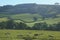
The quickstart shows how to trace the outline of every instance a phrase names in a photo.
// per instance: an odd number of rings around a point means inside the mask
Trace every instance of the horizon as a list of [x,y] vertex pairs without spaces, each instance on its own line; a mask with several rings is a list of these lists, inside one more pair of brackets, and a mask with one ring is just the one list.
[[[22,4],[17,4],[13,5],[12,4],[0,5],[1,6],[11,5],[13,6],[18,5],[20,5],[23,4],[21,5],[26,4],[32,4],[43,5],[56,5],[56,4],[43,4],[31,3],[20,3]],[[57,4],[58,5],[60,5],[60,4]]]
[[39,4],[43,4],[54,5],[56,3],[60,3],[60,0],[59,1],[55,0],[50,1],[52,0],[16,0],[18,1],[14,0],[0,0],[0,6],[8,5],[12,5],[23,4],[34,3]]

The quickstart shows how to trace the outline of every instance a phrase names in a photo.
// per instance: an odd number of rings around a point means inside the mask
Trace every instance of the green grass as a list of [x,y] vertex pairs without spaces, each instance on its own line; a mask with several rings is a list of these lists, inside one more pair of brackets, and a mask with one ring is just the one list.
[[[54,24],[60,22],[60,17],[56,18],[50,18],[43,20],[42,19],[41,15],[37,14],[33,14],[25,13],[23,14],[16,14],[10,15],[12,14],[8,15],[10,14],[0,14],[0,16],[4,16],[1,18],[0,17],[0,22],[5,21],[9,20],[8,19],[7,17],[9,17],[13,19],[15,19],[15,22],[22,22],[24,21],[20,21],[23,20],[27,22],[32,22],[30,23],[25,23],[29,26],[32,26],[36,23],[42,22],[46,22],[48,24]],[[37,21],[33,22],[30,21],[34,21],[33,18],[35,17],[37,17]],[[22,19],[20,20],[16,20],[17,19]]]
[[[54,37],[53,38],[54,38],[54,40],[60,40],[60,32],[59,31],[43,31],[43,30],[0,30],[0,40],[24,40],[24,39],[19,39],[19,38],[17,38],[17,35],[23,35],[25,38],[28,34],[30,37],[33,37],[34,36],[34,34],[43,34],[43,35],[40,35],[38,36],[38,39],[36,39],[36,40],[48,40],[49,39],[49,35],[53,35]],[[8,14],[8,15],[5,15],[5,14],[0,14],[0,17],[3,16],[2,18],[0,18],[0,22],[7,21],[8,19],[7,17],[11,17],[12,19],[21,19],[28,22],[30,22],[33,21],[33,17],[37,17],[38,18],[37,21],[31,23],[26,23],[28,26],[32,27],[35,23],[46,22],[47,24],[54,24],[60,22],[60,18],[54,18],[54,19],[53,18],[48,18],[48,19],[42,20],[41,16],[39,14],[28,14],[26,13],[26,14],[14,14],[14,15],[10,15]],[[21,20],[14,20],[14,21],[19,23],[19,22],[22,22]],[[11,33],[8,35],[6,33]],[[34,40],[35,40],[35,39]]]
[[60,22],[60,18],[53,18],[55,19],[50,18],[50,19],[43,20],[39,20],[35,22],[31,23],[25,23],[29,26],[33,26],[35,23],[46,22],[48,24],[52,24],[50,25],[55,24],[59,22]]
[[[25,23],[29,26],[32,26],[36,23],[42,22],[46,22],[48,24],[54,24],[60,22],[60,18],[51,18],[44,20],[42,20],[42,17],[38,14],[31,14],[25,13],[27,14],[20,14],[12,15],[11,18],[16,19],[21,19],[27,22],[29,22],[33,21],[33,17],[37,17],[37,21],[35,22],[29,23]],[[15,21],[17,22],[21,22],[23,21],[17,20]]]
[[11,18],[16,19],[21,19],[28,22],[31,21],[33,21],[33,17],[37,17],[38,19],[42,17],[38,14],[30,14],[26,13],[24,14],[20,14],[12,15]]
[[[56,40],[60,40],[60,32],[58,31],[49,31],[37,30],[0,30],[0,40],[22,40],[23,39],[18,39],[17,36],[18,35],[23,35],[25,38],[28,34],[31,38],[32,36],[33,38],[34,34],[39,34],[37,37],[37,39],[41,40],[42,39],[47,39],[48,40],[50,38],[49,35],[53,35],[53,38]],[[10,33],[11,34],[6,34],[6,33]],[[6,39],[6,37],[7,37],[7,38]]]
[[8,20],[8,18],[4,17],[2,18],[0,18],[0,22],[4,22]]

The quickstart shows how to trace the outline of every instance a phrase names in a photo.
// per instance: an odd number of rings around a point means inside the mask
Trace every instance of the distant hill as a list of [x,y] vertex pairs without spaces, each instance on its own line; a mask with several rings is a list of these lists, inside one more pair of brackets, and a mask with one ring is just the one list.
[[35,14],[39,14],[43,17],[58,17],[55,15],[59,15],[60,13],[60,5],[46,5],[40,4],[31,3],[27,4],[22,4],[12,5],[8,5],[0,6],[0,14],[17,14],[26,13]]

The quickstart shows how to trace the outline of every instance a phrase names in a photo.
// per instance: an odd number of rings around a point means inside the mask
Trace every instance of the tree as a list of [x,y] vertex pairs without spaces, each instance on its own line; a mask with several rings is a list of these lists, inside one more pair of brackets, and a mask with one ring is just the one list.
[[31,28],[35,30],[40,30],[41,28],[41,23],[35,23],[33,27]]
[[14,21],[12,20],[8,20],[6,23],[6,29],[13,29],[14,27]]
[[27,29],[28,26],[24,23],[20,22],[21,23],[17,24],[16,29]]
[[60,31],[60,22],[56,24],[55,30]]
[[0,29],[6,29],[6,22],[0,22]]
[[45,30],[48,28],[48,24],[45,22],[43,23],[42,24],[42,29]]
[[34,19],[32,20],[37,21],[37,18],[35,17],[32,18]]
[[48,28],[48,30],[53,30],[53,26],[51,25],[49,25]]

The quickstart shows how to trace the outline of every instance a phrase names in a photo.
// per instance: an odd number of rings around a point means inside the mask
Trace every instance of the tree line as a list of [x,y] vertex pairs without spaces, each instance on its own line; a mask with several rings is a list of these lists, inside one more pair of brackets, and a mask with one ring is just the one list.
[[5,22],[0,22],[0,29],[10,29],[23,30],[49,30],[56,31],[60,31],[60,22],[59,22],[55,24],[49,25],[45,22],[41,23],[35,23],[34,26],[30,27],[29,26],[22,22],[18,23],[14,22],[14,20],[9,20]]

